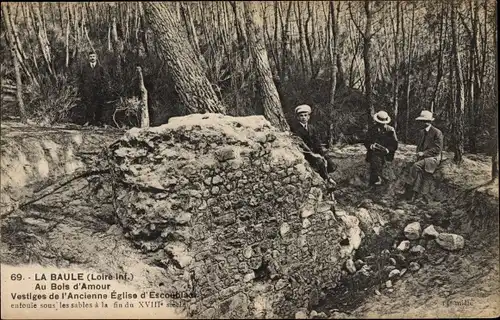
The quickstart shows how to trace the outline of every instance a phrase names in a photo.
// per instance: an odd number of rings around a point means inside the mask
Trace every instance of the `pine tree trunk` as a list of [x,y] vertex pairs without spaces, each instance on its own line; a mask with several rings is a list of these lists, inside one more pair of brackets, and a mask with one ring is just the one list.
[[313,49],[312,47],[313,45],[310,38],[309,33],[309,24],[312,18],[312,12],[309,1],[307,4],[308,8],[308,16],[305,22],[304,27],[304,34],[306,46],[308,54],[310,69],[309,67],[310,71],[311,79],[314,79],[316,76],[315,68],[314,66]]
[[400,65],[399,44],[400,46],[399,39],[400,24],[401,14],[401,3],[397,1],[396,6],[396,20],[394,28],[394,53],[395,61],[394,76],[395,80],[394,81],[393,100],[394,128],[397,129],[398,118],[399,106],[399,92],[400,78],[399,73]]
[[14,34],[11,23],[9,9],[8,5],[3,5],[2,10],[4,14],[5,19],[4,19],[6,27],[8,40],[9,44],[15,72],[16,84],[16,99],[19,111],[20,119],[21,123],[26,123],[27,119],[24,104],[22,90],[23,92],[23,87],[20,68],[18,58],[17,51]]
[[289,66],[289,59],[290,43],[289,26],[289,22],[293,3],[289,1],[286,16],[284,22],[281,16],[282,43],[282,50],[281,66],[281,70],[280,79],[282,82],[288,80],[290,67]]
[[372,76],[372,51],[371,47],[372,43],[372,17],[373,13],[371,7],[371,1],[366,0],[364,4],[366,18],[364,35],[363,58],[364,64],[365,86],[365,94],[367,101],[368,112],[367,119],[369,124],[375,112],[374,110],[373,99]]
[[330,42],[329,49],[331,74],[330,75],[331,82],[330,87],[330,97],[329,101],[330,115],[329,138],[329,147],[333,146],[335,137],[334,129],[334,125],[332,121],[333,117],[335,98],[336,89],[337,85],[337,65],[338,33],[337,24],[335,12],[335,5],[334,1],[329,1],[329,6],[330,22],[329,26]]
[[[499,162],[498,164],[499,155],[498,120],[499,115],[498,112],[498,107],[494,107],[494,114],[495,124],[494,128],[493,136],[492,156],[492,179],[498,179],[499,175]],[[495,76],[495,84],[494,88],[495,94],[495,106],[498,106],[498,78],[499,77]],[[494,44],[495,56],[498,57],[498,49],[497,36],[494,36]],[[497,35],[498,31],[498,26],[499,25],[495,24],[494,35]],[[498,70],[498,59],[495,59],[495,70]]]
[[337,84],[337,54],[338,44],[337,23],[335,13],[335,4],[333,1],[329,1],[329,10],[331,18],[330,19],[331,22],[329,27],[330,29],[330,42],[329,49],[331,74],[330,77],[331,81],[330,90],[330,100],[329,98],[331,108],[333,108],[334,103],[335,99],[335,95]]
[[40,47],[45,61],[47,66],[47,69],[50,75],[55,76],[54,72],[52,68],[52,62],[50,50],[50,46],[47,39],[47,35],[45,31],[44,22],[38,6],[34,5],[33,8],[35,15],[36,19],[35,21],[37,26],[37,30],[36,30]]
[[435,106],[437,102],[437,95],[443,74],[443,53],[444,47],[443,45],[444,41],[443,36],[444,32],[443,29],[445,16],[445,12],[444,8],[446,3],[442,2],[441,13],[439,37],[438,62],[437,69],[436,84],[434,88],[433,93],[431,104],[431,112],[435,113]]
[[263,106],[264,116],[270,121],[272,125],[284,131],[290,130],[284,115],[278,92],[273,80],[268,58],[267,51],[263,42],[262,20],[258,14],[258,2],[250,1],[244,3],[247,28],[247,33],[249,40],[250,50],[253,60],[254,66],[257,76],[257,83],[260,90],[261,104]]
[[[16,54],[17,58],[17,62],[20,68],[26,75],[30,81],[37,85],[39,83],[28,67],[27,59],[21,44],[18,34],[17,27],[15,23],[15,19],[13,19],[12,15],[6,16],[9,20],[10,27],[12,31],[12,35],[14,43],[16,49],[14,53]],[[36,67],[36,60],[33,61]]]
[[274,46],[273,50],[275,51],[274,55],[276,59],[276,64],[277,74],[280,75],[282,74],[282,68],[280,58],[279,41],[278,37],[279,29],[279,3],[278,1],[274,1]]
[[145,16],[158,44],[160,58],[165,61],[168,71],[172,76],[175,83],[176,90],[185,108],[191,113],[201,113],[206,112],[221,113],[225,113],[225,107],[219,100],[208,79],[204,73],[198,59],[191,49],[187,40],[183,38],[179,32],[180,28],[180,24],[176,18],[175,8],[171,8],[172,4],[161,2],[144,2]]
[[71,27],[70,26],[70,11],[68,7],[67,12],[66,33],[65,38],[65,65],[66,69],[69,68],[69,40]]
[[412,9],[412,16],[409,35],[408,46],[407,66],[406,75],[406,115],[405,136],[405,140],[408,141],[409,135],[409,129],[410,109],[411,109],[410,105],[410,101],[411,85],[412,79],[411,75],[413,58],[413,42],[414,32],[415,10],[415,4],[413,4]]
[[454,114],[453,123],[454,147],[454,162],[459,163],[463,162],[464,144],[464,112],[465,106],[464,83],[460,55],[458,49],[457,11],[456,4],[452,3],[451,15],[452,47],[453,65],[455,70],[457,91],[456,92],[456,103],[452,106],[455,110]]
[[472,33],[470,41],[469,54],[470,79],[469,88],[469,121],[473,123],[470,127],[469,141],[470,145],[470,153],[477,153],[477,138],[481,124],[480,122],[481,88],[479,82],[479,68],[478,35],[479,11],[479,0],[474,0],[474,5],[471,11],[472,19]]
[[198,39],[197,32],[195,28],[192,16],[191,9],[189,5],[187,5],[187,15],[189,26],[190,29],[192,34],[194,46],[196,51],[199,56],[200,54],[199,41]]

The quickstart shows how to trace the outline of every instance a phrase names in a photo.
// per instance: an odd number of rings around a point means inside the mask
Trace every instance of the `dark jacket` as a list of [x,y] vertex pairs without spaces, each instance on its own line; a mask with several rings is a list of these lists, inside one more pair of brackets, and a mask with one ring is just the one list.
[[296,135],[301,138],[308,147],[315,153],[325,156],[325,153],[322,148],[318,133],[314,125],[310,124],[307,125],[307,131],[298,121],[294,121],[290,126],[291,131]]
[[378,143],[388,149],[389,153],[384,155],[384,158],[388,161],[393,161],[395,153],[398,147],[398,143],[397,136],[395,130],[392,126],[388,125],[381,126],[379,125],[374,125],[368,129],[365,139],[364,144],[367,149],[366,161],[370,162],[372,157],[374,153],[379,151],[370,150],[370,146],[374,143]]
[[438,129],[433,126],[432,125],[426,135],[425,129],[422,129],[419,133],[417,148],[417,152],[422,152],[425,154],[419,160],[423,159],[425,163],[425,172],[433,173],[439,165],[442,157],[443,144],[444,138],[442,132]]
[[81,68],[79,74],[79,81],[80,91],[84,99],[97,96],[101,96],[107,93],[109,84],[108,75],[104,67],[97,63],[95,67],[91,69],[90,63],[86,62]]

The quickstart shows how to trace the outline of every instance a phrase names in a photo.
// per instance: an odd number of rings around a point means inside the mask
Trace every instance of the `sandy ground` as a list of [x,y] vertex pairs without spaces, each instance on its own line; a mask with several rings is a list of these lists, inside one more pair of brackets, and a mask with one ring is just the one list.
[[[374,210],[380,209],[380,215],[396,220],[395,224],[401,229],[409,222],[418,221],[425,226],[431,224],[441,227],[443,231],[460,234],[465,237],[466,243],[464,250],[456,252],[448,252],[439,248],[427,251],[426,258],[421,262],[422,268],[415,273],[409,272],[399,279],[393,282],[393,289],[389,290],[382,285],[375,288],[370,288],[366,297],[358,307],[344,313],[334,312],[333,317],[378,318],[426,318],[499,317],[500,313],[499,237],[498,224],[498,179],[490,182],[491,158],[482,156],[473,156],[464,158],[464,162],[460,167],[447,160],[441,169],[440,178],[444,183],[436,193],[440,195],[439,199],[428,204],[421,202],[413,204],[396,200],[393,193],[398,183],[391,182],[388,188],[370,188],[362,181],[351,179],[340,193],[338,197],[344,205],[353,206],[369,199],[375,204]],[[414,146],[404,146],[397,157],[400,159],[411,156],[414,151]],[[359,146],[352,146],[337,153],[352,156],[360,151]],[[355,171],[362,172],[367,169],[357,162]],[[454,156],[448,152],[445,156],[450,159]],[[376,288],[380,295],[375,294]]]

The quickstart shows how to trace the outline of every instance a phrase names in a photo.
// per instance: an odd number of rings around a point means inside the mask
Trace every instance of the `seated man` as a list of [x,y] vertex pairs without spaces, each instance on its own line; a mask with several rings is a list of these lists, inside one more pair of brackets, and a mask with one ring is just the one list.
[[417,160],[410,169],[410,173],[405,186],[405,193],[401,195],[408,200],[415,200],[417,194],[425,195],[425,191],[423,187],[424,177],[424,173],[433,174],[438,167],[442,159],[443,140],[443,136],[442,132],[430,123],[434,120],[432,112],[425,110],[415,119],[421,122],[423,127],[419,133],[419,138],[417,146]]
[[327,175],[328,173],[335,172],[336,166],[331,159],[327,157],[325,150],[322,147],[316,131],[313,125],[309,124],[311,109],[311,107],[307,105],[300,105],[295,108],[296,117],[297,121],[291,125],[291,132],[301,138],[304,143],[303,148],[304,155],[306,159],[310,164],[320,175],[324,179],[333,186],[335,185],[335,181]]
[[367,149],[366,161],[370,164],[370,172],[369,185],[382,185],[382,171],[386,161],[391,161],[394,159],[394,155],[398,147],[398,143],[396,133],[394,128],[388,124],[391,120],[386,111],[378,111],[373,117],[375,124],[369,128],[365,139],[364,144]]

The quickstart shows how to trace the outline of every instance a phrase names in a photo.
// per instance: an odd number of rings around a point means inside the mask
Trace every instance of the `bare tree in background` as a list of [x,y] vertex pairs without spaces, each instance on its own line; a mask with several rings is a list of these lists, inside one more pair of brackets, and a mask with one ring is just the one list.
[[[498,108],[496,106],[494,115],[495,119],[495,132],[493,133],[493,137],[492,164],[492,179],[498,179],[499,172],[498,163],[499,154],[498,121]],[[494,88],[495,92],[495,98],[498,105],[498,58],[495,61],[495,84]],[[494,40],[495,56],[498,57],[497,37],[498,36],[493,36]],[[498,31],[498,26],[499,25],[495,24],[495,35],[497,35]]]
[[225,108],[221,101],[219,100],[208,79],[204,73],[197,56],[193,52],[192,47],[181,32],[182,28],[178,20],[178,15],[175,7],[170,3],[150,2],[144,4],[144,9],[147,20],[155,36],[158,46],[160,50],[159,55],[166,63],[168,71],[170,72],[175,83],[177,92],[186,109],[191,113],[201,113],[206,112],[225,113]]
[[5,4],[1,7],[5,23],[6,27],[8,40],[13,61],[15,71],[16,85],[16,96],[19,112],[21,122],[26,123],[27,121],[23,98],[23,87],[20,68],[17,54],[16,41],[11,23],[10,12],[8,5]]
[[458,44],[457,6],[455,3],[451,3],[451,21],[453,66],[455,70],[456,80],[456,96],[455,103],[452,105],[453,113],[452,131],[454,136],[454,160],[457,164],[463,162],[464,146],[464,112],[465,108],[464,85],[461,62]]
[[259,2],[250,1],[244,2],[246,22],[251,54],[252,55],[254,67],[257,74],[257,84],[259,88],[261,101],[264,112],[264,116],[276,127],[284,131],[289,130],[289,127],[284,115],[276,85],[274,84],[268,58],[267,51],[264,45],[263,36],[262,20],[258,13]]
[[365,16],[365,23],[364,30],[357,24],[353,16],[351,5],[349,1],[349,10],[352,20],[354,23],[363,40],[363,52],[364,74],[364,80],[365,94],[367,102],[367,123],[370,123],[373,115],[375,113],[373,101],[373,81],[372,54],[373,22],[373,4],[370,0],[365,0],[363,5]]
[[[338,45],[338,25],[336,17],[335,6],[335,1],[329,1],[329,13],[330,17],[328,21],[328,32],[329,48],[330,66],[331,70],[330,77],[331,81],[330,88],[330,96],[329,100],[330,116],[333,120],[335,98],[337,83],[337,73],[338,69],[337,67]],[[331,121],[329,127],[329,146],[332,146],[334,144],[335,132],[334,134],[335,127],[333,121]]]

